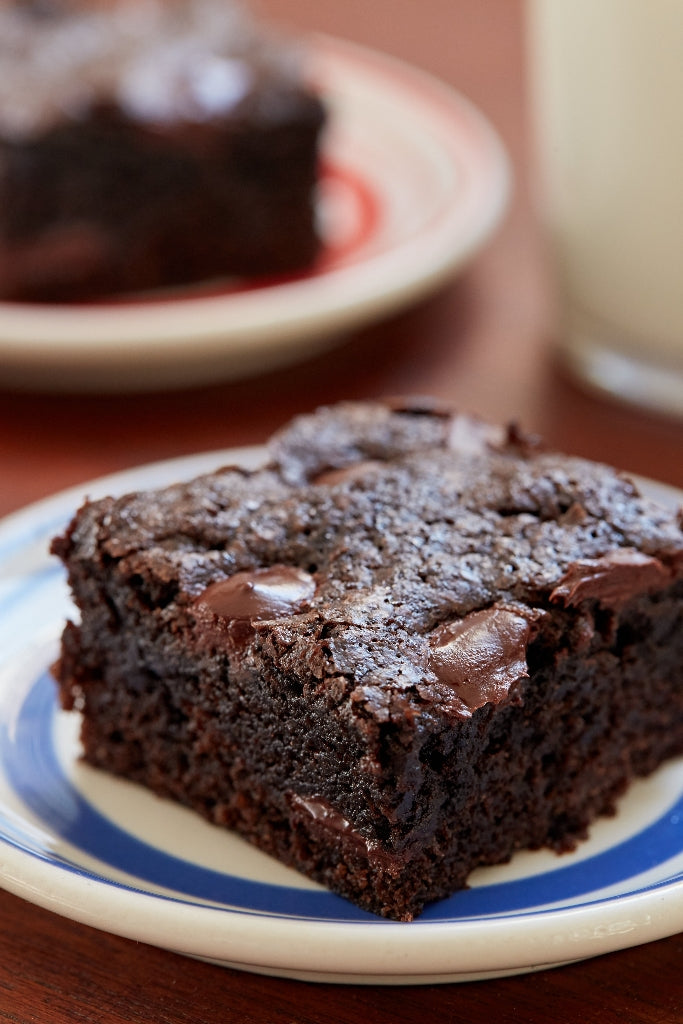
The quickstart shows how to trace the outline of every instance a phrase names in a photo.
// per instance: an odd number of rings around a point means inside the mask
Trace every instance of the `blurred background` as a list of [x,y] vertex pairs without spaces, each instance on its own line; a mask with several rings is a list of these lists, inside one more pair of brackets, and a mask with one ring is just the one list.
[[39,394],[0,389],[0,511],[7,512],[25,502],[102,473],[159,458],[234,445],[260,443],[289,416],[324,402],[401,393],[431,393],[490,419],[514,419],[545,436],[551,445],[665,479],[668,483],[683,485],[683,460],[671,456],[683,436],[677,422],[590,395],[558,371],[552,351],[556,320],[552,281],[538,225],[527,96],[522,0],[462,0],[455,6],[446,0],[426,0],[418,6],[407,0],[348,0],[343,5],[333,0],[260,0],[256,10],[295,33],[324,32],[377,48],[437,75],[471,100],[498,131],[511,160],[514,178],[511,202],[501,226],[469,266],[436,293],[414,307],[353,332],[336,347],[289,367],[232,383],[146,395]]

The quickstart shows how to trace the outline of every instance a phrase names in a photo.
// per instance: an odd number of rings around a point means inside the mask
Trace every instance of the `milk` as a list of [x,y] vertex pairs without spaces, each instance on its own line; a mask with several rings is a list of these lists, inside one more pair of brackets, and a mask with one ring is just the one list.
[[[600,386],[669,411],[683,412],[683,0],[529,0],[531,78],[542,192],[542,207],[555,258],[564,319],[562,345],[574,368]],[[637,394],[648,387],[654,394]]]

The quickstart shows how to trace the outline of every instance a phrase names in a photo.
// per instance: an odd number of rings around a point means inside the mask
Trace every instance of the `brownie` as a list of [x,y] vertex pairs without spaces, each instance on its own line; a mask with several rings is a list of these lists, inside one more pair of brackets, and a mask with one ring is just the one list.
[[296,419],[271,440],[268,464],[256,471],[232,467],[163,489],[85,503],[53,548],[66,564],[81,623],[67,623],[56,673],[63,707],[81,711],[84,759],[181,802],[376,914],[409,921],[427,904],[465,886],[473,867],[504,862],[520,848],[572,849],[598,815],[611,814],[629,782],[683,751],[683,532],[675,514],[641,497],[635,483],[612,468],[550,451],[515,427],[497,428],[428,401],[342,403]]
[[0,8],[0,299],[28,301],[75,301],[234,277],[292,274],[311,265],[320,249],[315,210],[319,139],[326,115],[321,101],[304,82],[300,48],[269,33],[228,0],[119,0],[90,4],[73,0],[16,0]]

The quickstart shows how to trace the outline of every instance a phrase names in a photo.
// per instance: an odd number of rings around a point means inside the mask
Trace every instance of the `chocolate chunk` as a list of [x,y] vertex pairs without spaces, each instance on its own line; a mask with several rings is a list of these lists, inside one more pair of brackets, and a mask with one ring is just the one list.
[[197,603],[207,606],[217,616],[232,620],[258,621],[295,614],[310,600],[316,589],[315,581],[310,574],[294,567],[279,565],[272,567],[240,572],[224,580],[212,584],[197,598]]
[[568,607],[577,605],[584,601],[595,600],[604,607],[617,608],[639,593],[648,593],[665,588],[671,581],[671,575],[661,561],[632,549],[619,549],[598,558],[579,560],[570,565],[550,596],[551,601],[561,603]]
[[341,468],[330,469],[322,472],[310,482],[316,485],[327,485],[332,486],[344,482],[349,482],[359,479],[374,469],[379,468],[384,464],[377,460],[363,460]]
[[471,613],[463,619],[441,626],[430,637],[431,650],[430,667],[440,681],[452,687],[472,712],[487,703],[499,704],[508,698],[511,688],[518,679],[528,676],[526,651],[531,629],[530,623],[525,617],[505,608],[494,607]]

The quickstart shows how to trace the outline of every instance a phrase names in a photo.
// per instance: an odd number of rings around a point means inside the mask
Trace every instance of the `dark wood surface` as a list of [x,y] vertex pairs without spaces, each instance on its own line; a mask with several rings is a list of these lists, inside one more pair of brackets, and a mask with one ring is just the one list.
[[[160,458],[214,448],[260,442],[289,416],[327,401],[404,393],[433,393],[490,418],[514,418],[562,449],[611,463],[683,487],[683,424],[591,397],[562,375],[554,360],[552,288],[535,219],[524,92],[522,9],[518,0],[372,0],[262,0],[261,10],[296,28],[322,30],[386,50],[434,72],[468,95],[496,125],[511,155],[516,177],[513,204],[500,231],[464,274],[438,294],[405,313],[353,334],[334,350],[295,367],[250,380],[191,391],[145,396],[79,396],[0,392],[0,513],[5,514],[35,499],[109,471]],[[672,1024],[683,1020],[682,936],[674,937],[560,969],[522,977],[458,985],[408,988],[332,987],[247,975],[194,961],[86,928],[0,891],[0,1022],[163,1022],[175,1024],[236,1021],[283,1024],[419,1021],[580,1022]]]

